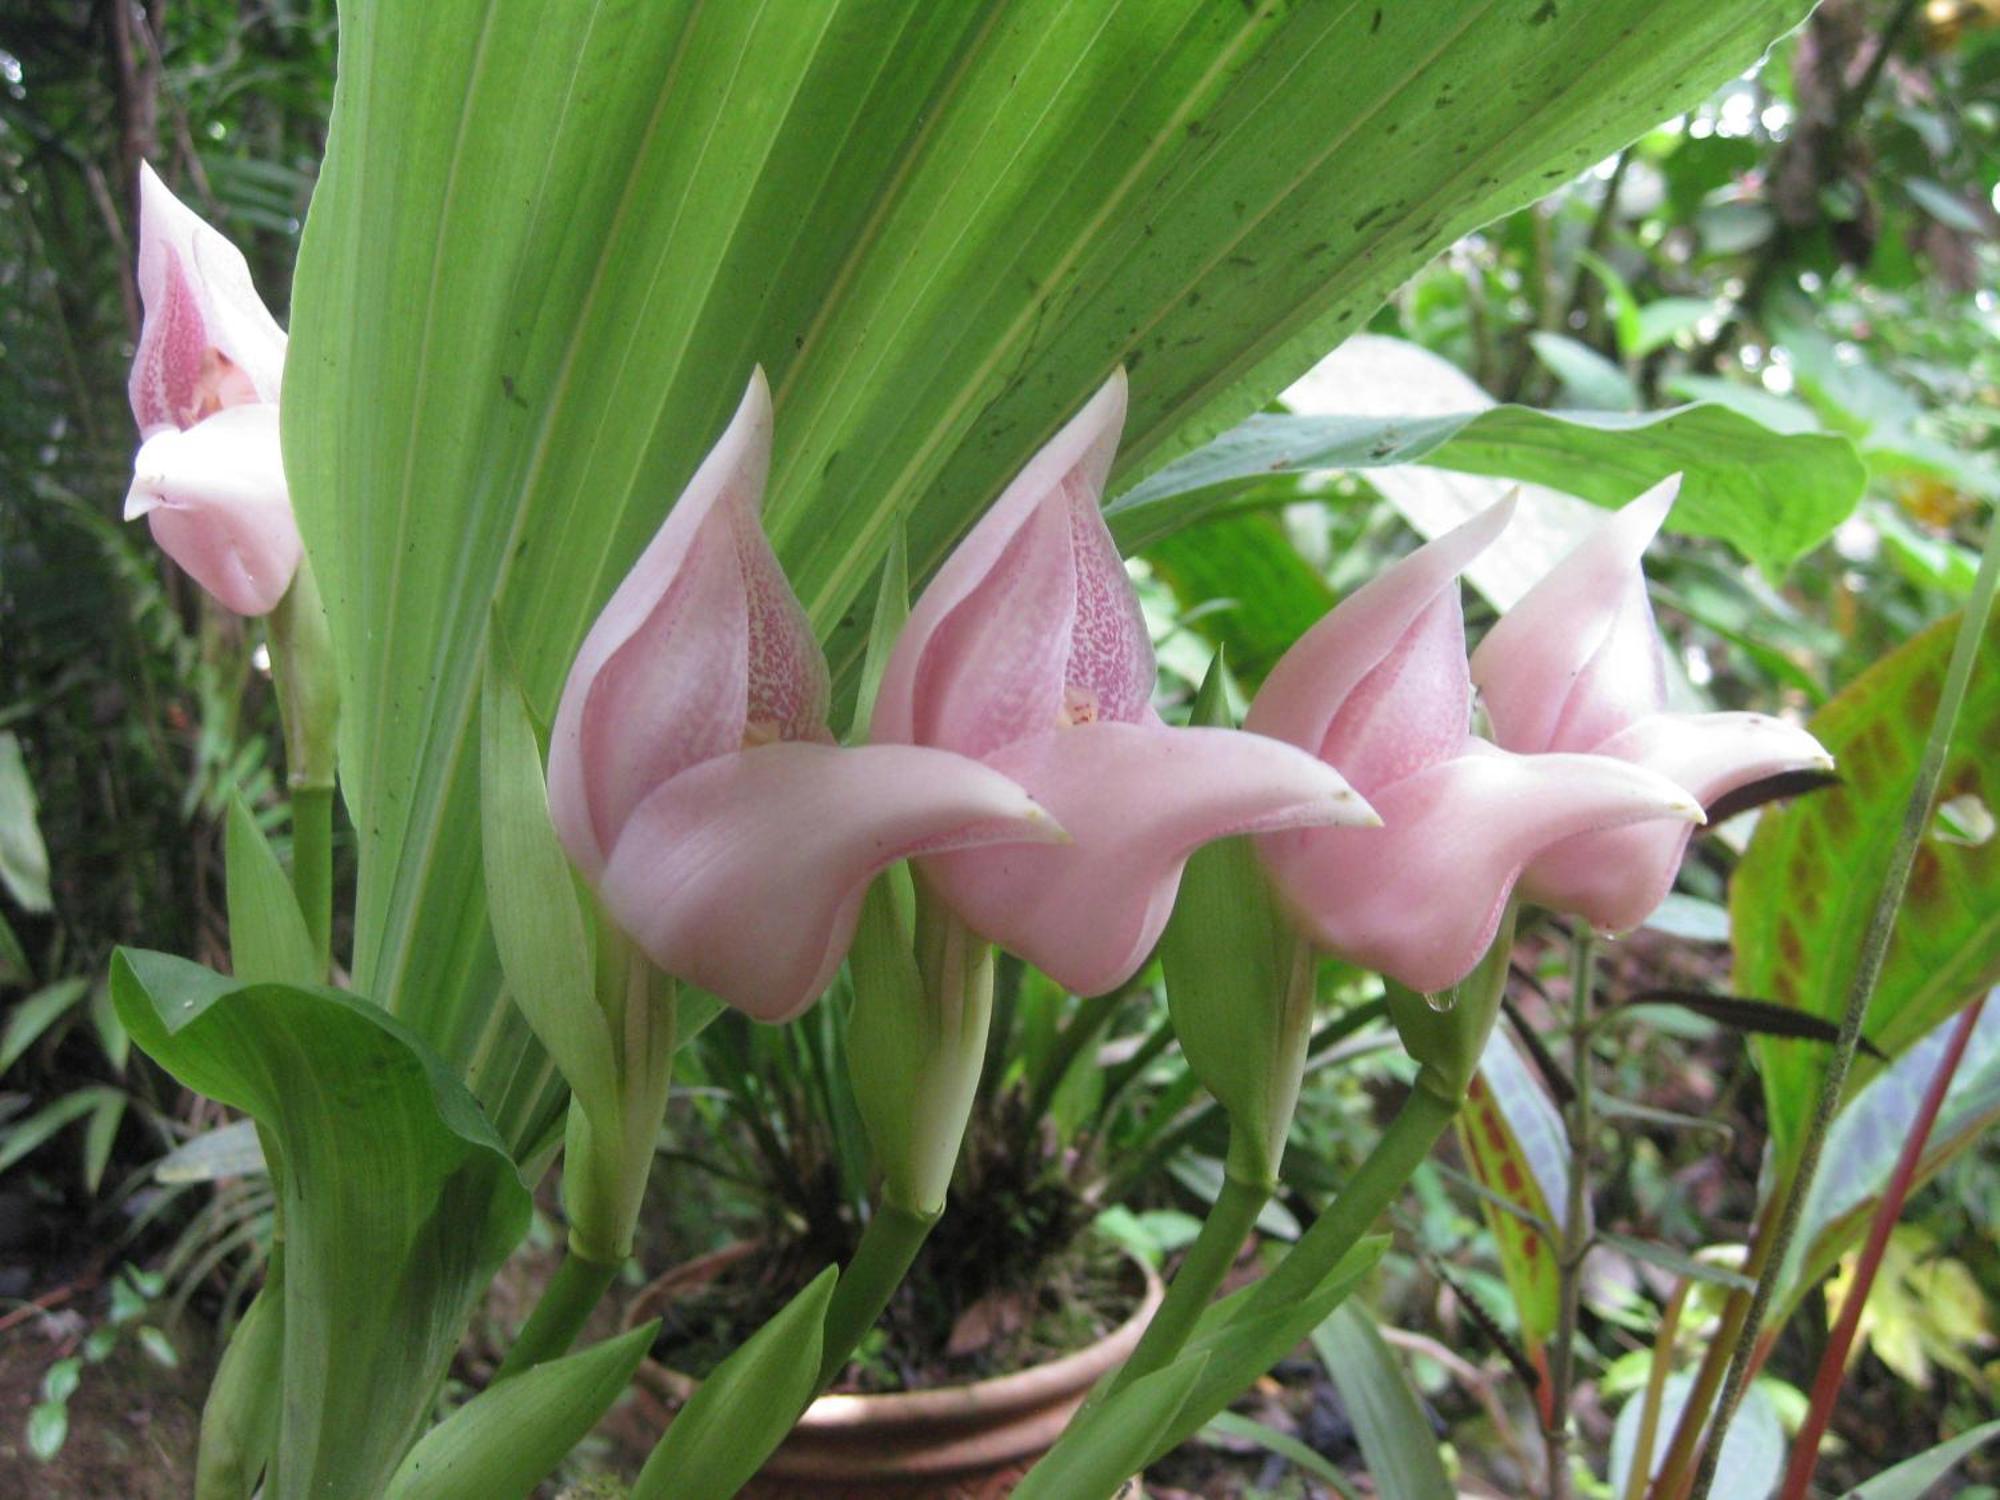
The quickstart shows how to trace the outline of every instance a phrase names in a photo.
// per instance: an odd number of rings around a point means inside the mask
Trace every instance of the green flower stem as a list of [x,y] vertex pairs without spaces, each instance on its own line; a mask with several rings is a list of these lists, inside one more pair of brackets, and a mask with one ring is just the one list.
[[857,1345],[875,1323],[906,1274],[941,1213],[907,1209],[885,1199],[869,1221],[853,1259],[841,1274],[830,1302],[823,1327],[822,1356],[815,1392],[824,1390],[839,1375]]
[[1166,1366],[1176,1357],[1241,1251],[1276,1186],[1272,1181],[1250,1182],[1226,1172],[1221,1191],[1198,1236],[1169,1285],[1166,1296],[1134,1351],[1103,1392],[1106,1397],[1114,1395],[1132,1382]]
[[292,875],[294,891],[320,971],[324,974],[331,970],[332,872],[332,813],[335,792],[333,787],[294,787],[291,798],[292,820]]
[[309,559],[302,559],[290,587],[266,621],[285,744],[288,785],[293,803],[293,885],[322,972],[330,972],[332,884],[331,865],[331,823],[336,774],[339,697],[336,664],[324,608]]
[[619,1273],[620,1266],[590,1260],[571,1246],[492,1380],[496,1384],[546,1361],[566,1354],[590,1315]]
[[[1990,516],[1981,564],[1963,614],[1901,828],[1862,945],[1836,1041],[1823,1076],[1814,1111],[1788,1191],[1733,1353],[1692,1490],[1693,1500],[1705,1500],[1714,1477],[1722,1443],[1748,1379],[1751,1358],[1788,1257],[1832,1122],[1841,1102],[1867,1011],[1886,958],[1920,841],[1927,826],[2000,577],[2000,525]],[[1655,1494],[1673,1494],[1664,1473]],[[1683,1422],[1701,1418],[1691,1403]]]
[[1295,1303],[1309,1297],[1398,1196],[1460,1110],[1488,1036],[1499,1015],[1516,928],[1516,907],[1509,901],[1486,954],[1441,1009],[1428,998],[1391,984],[1387,1008],[1405,1047],[1420,1068],[1412,1091],[1370,1154],[1327,1209],[1253,1293],[1260,1306]]
[[1397,1197],[1459,1111],[1459,1100],[1448,1100],[1429,1089],[1418,1086],[1408,1097],[1369,1155],[1325,1211],[1271,1273],[1256,1286],[1255,1299],[1264,1307],[1301,1301],[1318,1287]]
[[1576,1097],[1566,1117],[1569,1175],[1559,1263],[1560,1305],[1558,1328],[1551,1355],[1550,1404],[1545,1440],[1550,1500],[1562,1500],[1569,1492],[1569,1408],[1575,1373],[1574,1345],[1579,1321],[1583,1263],[1591,1246],[1587,1227],[1589,1150],[1593,1126],[1590,1057],[1591,1003],[1595,978],[1595,936],[1587,923],[1577,922],[1573,937],[1571,988],[1570,1069]]

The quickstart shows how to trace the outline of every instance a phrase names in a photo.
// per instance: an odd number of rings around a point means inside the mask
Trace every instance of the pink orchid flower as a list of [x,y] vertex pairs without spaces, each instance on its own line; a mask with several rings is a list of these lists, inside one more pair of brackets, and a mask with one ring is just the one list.
[[1511,890],[1523,867],[1542,851],[1578,833],[1648,820],[1700,821],[1701,811],[1680,787],[1662,775],[1612,758],[1580,754],[1515,755],[1479,740],[1470,733],[1471,693],[1458,585],[1459,574],[1501,531],[1512,514],[1512,496],[1395,564],[1329,612],[1272,670],[1246,716],[1245,727],[1288,741],[1340,765],[1384,820],[1380,829],[1312,829],[1272,834],[1258,841],[1267,869],[1301,927],[1317,944],[1423,992],[1445,991],[1468,974],[1492,941]]
[[[1736,788],[1782,773],[1832,767],[1832,759],[1812,735],[1777,718],[1753,713],[1667,713],[1663,647],[1646,590],[1640,559],[1677,496],[1679,476],[1673,476],[1609,517],[1501,618],[1472,657],[1471,669],[1499,744],[1522,753],[1576,750],[1644,766],[1672,779],[1705,807]],[[1624,931],[1644,921],[1669,891],[1693,829],[1656,823],[1598,831],[1567,839],[1539,854],[1524,874],[1522,892],[1544,908],[1578,914],[1603,931]]]
[[1137,600],[1098,506],[1124,417],[1127,390],[1122,371],[1035,457],[946,561],[914,607],[885,670],[870,731],[876,742],[935,745],[971,756],[1018,782],[1062,823],[1074,842],[1057,846],[1012,845],[927,856],[919,868],[943,901],[974,931],[1020,955],[1079,995],[1103,994],[1127,980],[1147,958],[1167,920],[1187,857],[1212,839],[1271,828],[1373,821],[1368,807],[1332,768],[1273,740],[1230,730],[1168,727],[1151,706],[1156,661]]
[[128,388],[143,440],[125,507],[127,521],[146,515],[157,543],[226,608],[243,615],[267,614],[285,593],[303,552],[281,466],[277,404],[287,338],[258,297],[241,251],[173,196],[149,166],[141,165],[138,283],[145,314]]
[[826,662],[759,524],[773,428],[769,390],[759,369],[729,426],[585,639],[560,699],[549,755],[551,818],[570,858],[596,889],[609,916],[658,967],[765,1021],[784,1021],[808,1008],[828,984],[850,945],[867,883],[883,867],[914,852],[994,839],[1060,838],[1060,830],[1013,781],[957,754],[908,746],[837,748],[825,724],[829,688]]

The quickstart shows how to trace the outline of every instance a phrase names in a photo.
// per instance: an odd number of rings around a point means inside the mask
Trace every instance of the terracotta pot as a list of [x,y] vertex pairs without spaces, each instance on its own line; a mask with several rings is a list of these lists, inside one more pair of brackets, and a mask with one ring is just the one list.
[[[1140,1307],[1121,1326],[1083,1350],[1023,1371],[950,1388],[880,1395],[828,1394],[815,1400],[743,1495],[754,1500],[1000,1500],[1054,1442],[1095,1382],[1131,1354],[1164,1292],[1151,1268],[1134,1259],[1146,1282]],[[627,1328],[653,1317],[674,1298],[705,1284],[759,1247],[746,1241],[684,1264],[648,1284],[626,1312]],[[635,1384],[637,1397],[664,1426],[695,1389],[696,1381],[649,1358],[641,1362]]]

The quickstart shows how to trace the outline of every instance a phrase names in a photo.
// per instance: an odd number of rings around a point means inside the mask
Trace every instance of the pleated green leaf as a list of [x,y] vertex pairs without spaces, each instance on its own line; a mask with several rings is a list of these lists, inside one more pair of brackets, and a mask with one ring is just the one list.
[[403,1026],[367,1002],[336,990],[233,982],[187,961],[156,953],[120,949],[112,965],[113,998],[137,1044],[186,1086],[253,1116],[283,1161],[273,1161],[287,1235],[283,1307],[283,1406],[266,1494],[274,1499],[378,1494],[424,1424],[476,1300],[526,1227],[530,1205],[507,1153],[463,1085]]
[[344,7],[334,122],[297,269],[284,405],[286,467],[342,659],[344,791],[361,841],[355,977],[452,1059],[485,1056],[479,1091],[514,1140],[547,1122],[522,1031],[480,1044],[499,979],[481,895],[474,742],[483,634],[495,611],[515,649],[529,708],[546,717],[581,635],[714,439],[757,363],[770,375],[778,413],[766,524],[848,687],[867,639],[866,592],[899,518],[918,582],[1030,455],[1120,362],[1132,373],[1132,408],[1119,470],[1126,481],[1239,421],[1308,366],[1453,237],[1532,199],[1740,71],[1809,8],[1807,0],[1474,0],[1432,5],[1137,0],[1113,6],[1027,0],[941,5],[919,0],[609,0],[585,7],[566,0],[355,0]]

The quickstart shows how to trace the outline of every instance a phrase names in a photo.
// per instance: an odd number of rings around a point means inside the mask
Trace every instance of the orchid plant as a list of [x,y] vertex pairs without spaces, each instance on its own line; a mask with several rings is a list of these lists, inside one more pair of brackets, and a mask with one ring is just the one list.
[[[706,255],[650,221],[691,127],[632,135],[631,183],[598,194],[595,132],[653,112],[653,73],[552,11],[560,67],[534,25],[468,41],[453,5],[437,40],[475,126],[396,138],[397,78],[418,21],[358,7],[332,151],[300,263],[300,333],[290,349],[229,243],[144,172],[138,276],[147,314],[131,380],[141,439],[128,510],[225,610],[268,618],[294,795],[290,879],[247,817],[231,825],[232,978],[152,954],[121,957],[116,995],[137,1039],[183,1080],[255,1115],[279,1195],[282,1254],[225,1356],[203,1428],[202,1496],[525,1494],[624,1386],[652,1330],[570,1353],[586,1317],[632,1254],[679,1047],[720,1005],[780,1026],[816,1005],[845,964],[853,994],[848,1053],[880,1188],[861,1243],[725,1362],[674,1424],[637,1482],[639,1496],[733,1494],[870,1329],[943,1210],[988,1049],[995,952],[1012,953],[1079,998],[1115,994],[1159,954],[1179,1045],[1230,1121],[1226,1184],[1142,1343],[1018,1493],[1091,1500],[1207,1420],[1346,1297],[1382,1247],[1367,1234],[1459,1111],[1498,1012],[1517,920],[1530,907],[1623,931],[1658,905],[1706,808],[1742,785],[1831,763],[1806,731],[1761,715],[1672,715],[1639,558],[1674,499],[1671,479],[1606,519],[1467,656],[1458,578],[1513,520],[1504,501],[1422,546],[1338,602],[1269,672],[1238,728],[1217,670],[1188,725],[1161,717],[1153,646],[1104,503],[1198,406],[1210,431],[1271,393],[1275,364],[1221,406],[1198,404],[1293,324],[1291,292],[1212,325],[1246,344],[1181,368],[1139,329],[1014,368],[1027,312],[978,349],[970,385],[932,412],[927,357],[958,373],[942,311],[902,346],[900,262],[955,190],[930,174],[968,141],[953,111],[861,224],[830,198],[814,233],[858,236],[831,284],[795,292],[783,257],[730,271],[731,296],[790,308],[769,377],[725,323],[662,322],[651,293]],[[1378,973],[1416,1084],[1360,1171],[1266,1276],[1216,1300],[1282,1171],[1324,955]],[[528,1192],[560,1148],[568,1255],[488,1389],[433,1427],[429,1409],[478,1293],[525,1227]],[[1576,19],[1562,35],[1680,93],[1742,61],[1795,6],[1760,3],[1716,31],[1688,4],[1642,60]],[[792,138],[763,87],[725,107],[715,194],[788,190],[739,147]],[[517,195],[466,221],[449,195],[385,186],[406,148],[421,172],[452,139]],[[329,836],[336,751],[361,860],[352,963],[333,965]],[[821,64],[734,16],[690,25],[693,62],[751,46],[820,104]],[[384,323],[347,337],[334,309],[392,304],[420,283],[422,360],[464,357],[406,377]],[[846,613],[893,528],[926,578],[914,604],[885,586],[870,627]],[[1619,98],[1562,145],[1596,148],[1646,123]],[[1156,140],[1197,138],[1203,83],[1127,163],[1143,178]],[[1235,88],[1229,48],[1171,53],[1174,68]],[[651,341],[666,324],[703,358],[648,375]],[[561,171],[508,157],[548,120]],[[1228,179],[1194,158],[1162,190],[1219,192]],[[820,361],[902,372],[886,387],[824,378]],[[1039,57],[1035,27],[1004,26],[998,56]],[[1062,294],[1116,300],[1113,265]],[[860,701],[852,744],[828,727],[835,700]],[[601,95],[562,88],[573,69],[620,85]],[[1238,259],[1212,234],[1194,263]],[[917,72],[949,54],[894,53]]]

